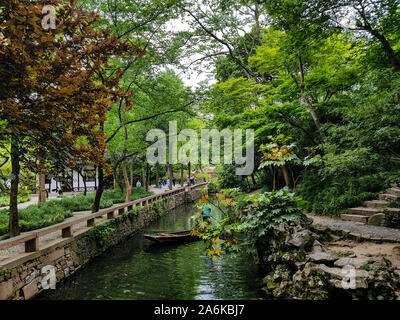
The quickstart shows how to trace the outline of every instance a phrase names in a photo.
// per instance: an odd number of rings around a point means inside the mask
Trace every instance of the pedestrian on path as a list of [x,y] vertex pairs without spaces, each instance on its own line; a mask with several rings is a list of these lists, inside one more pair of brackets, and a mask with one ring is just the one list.
[[140,181],[139,179],[136,184],[136,188],[137,186],[138,188],[142,186],[142,185]]

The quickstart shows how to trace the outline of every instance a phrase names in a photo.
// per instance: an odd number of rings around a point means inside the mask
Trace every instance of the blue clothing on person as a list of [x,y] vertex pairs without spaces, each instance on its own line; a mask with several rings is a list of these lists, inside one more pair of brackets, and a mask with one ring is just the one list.
[[208,218],[211,217],[211,208],[209,206],[202,204],[204,205],[199,206],[201,207],[197,206],[198,209],[202,209],[204,212],[203,218],[204,217]]
[[136,184],[136,187],[141,187],[142,186],[140,181],[138,180]]

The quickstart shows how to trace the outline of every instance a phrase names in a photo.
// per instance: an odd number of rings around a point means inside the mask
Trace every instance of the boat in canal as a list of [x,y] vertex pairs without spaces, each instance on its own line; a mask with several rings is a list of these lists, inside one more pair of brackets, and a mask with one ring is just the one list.
[[195,236],[191,235],[191,230],[186,230],[182,231],[166,233],[160,233],[144,234],[144,237],[150,240],[160,243],[167,243],[180,242],[193,241],[200,240],[200,238]]

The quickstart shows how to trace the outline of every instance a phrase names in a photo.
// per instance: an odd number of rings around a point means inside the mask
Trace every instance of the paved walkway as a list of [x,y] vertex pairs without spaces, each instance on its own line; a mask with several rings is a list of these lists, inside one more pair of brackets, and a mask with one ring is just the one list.
[[343,231],[348,233],[353,236],[361,237],[366,239],[396,242],[400,242],[400,229],[391,228],[369,225],[359,223],[350,221],[344,221],[324,216],[320,216],[309,214],[306,215],[313,220],[313,224],[320,227],[324,227],[336,231]]
[[[149,186],[149,191],[153,191],[156,194],[160,194],[165,192],[170,191],[168,187],[167,186],[163,186],[162,188],[155,187],[153,186]],[[176,189],[181,188],[181,186],[180,184],[176,184],[172,189]],[[184,184],[184,187],[187,187],[187,184]]]

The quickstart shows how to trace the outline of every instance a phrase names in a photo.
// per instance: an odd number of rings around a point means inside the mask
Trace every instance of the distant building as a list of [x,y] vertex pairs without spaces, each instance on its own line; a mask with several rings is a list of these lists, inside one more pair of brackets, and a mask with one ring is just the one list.
[[48,193],[58,193],[61,189],[63,193],[64,192],[83,192],[85,189],[85,181],[86,183],[86,188],[88,192],[95,191],[98,185],[98,179],[96,175],[96,167],[89,165],[84,165],[81,171],[84,177],[76,170],[68,170],[65,172],[63,177],[58,177],[46,176],[45,183],[45,187]]

